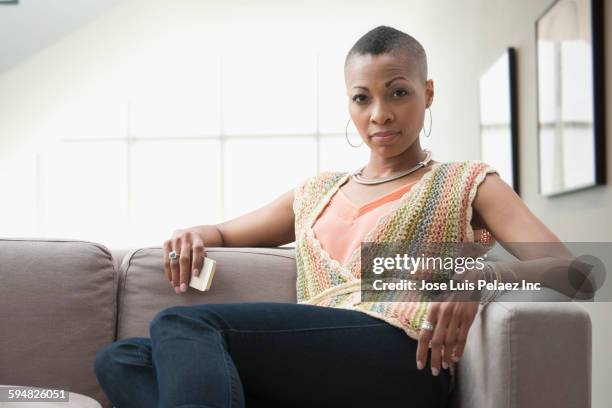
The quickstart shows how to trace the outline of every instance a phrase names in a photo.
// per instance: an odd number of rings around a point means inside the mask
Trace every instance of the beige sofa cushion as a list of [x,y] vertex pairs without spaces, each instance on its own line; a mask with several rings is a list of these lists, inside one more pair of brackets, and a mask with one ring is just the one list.
[[163,268],[161,248],[145,248],[134,250],[125,256],[120,268],[119,306],[117,338],[138,337],[149,337],[149,324],[156,313],[165,308],[175,305],[188,305],[210,303],[224,303],[258,301],[296,302],[296,270],[294,248],[220,248],[207,248],[208,257],[217,261],[215,274],[210,291],[203,292],[189,287],[186,293],[176,294],[166,278]]
[[0,337],[0,384],[12,384],[44,387],[57,386],[101,400],[105,399],[97,383],[92,367],[96,352],[105,345],[113,341],[115,328],[116,292],[117,282],[109,250],[102,245],[81,241],[42,239],[0,239],[0,326],[2,330]]

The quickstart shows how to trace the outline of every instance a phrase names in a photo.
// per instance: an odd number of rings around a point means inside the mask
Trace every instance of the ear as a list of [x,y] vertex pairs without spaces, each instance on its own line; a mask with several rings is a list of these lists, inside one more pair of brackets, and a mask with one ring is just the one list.
[[426,81],[426,88],[425,92],[426,96],[426,107],[430,107],[432,105],[434,96],[434,84],[432,79],[430,79]]

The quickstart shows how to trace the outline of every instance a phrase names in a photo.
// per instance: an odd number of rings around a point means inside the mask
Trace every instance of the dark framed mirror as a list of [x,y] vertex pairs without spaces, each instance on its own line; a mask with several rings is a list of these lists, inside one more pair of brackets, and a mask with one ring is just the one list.
[[536,42],[538,117],[538,153],[539,193],[546,196],[553,196],[605,184],[604,73],[603,18],[603,0],[557,0],[536,20]]
[[481,160],[497,169],[502,179],[514,189],[520,196],[518,143],[517,79],[516,74],[516,57],[514,48],[508,48],[481,76],[479,81],[480,93],[480,136]]

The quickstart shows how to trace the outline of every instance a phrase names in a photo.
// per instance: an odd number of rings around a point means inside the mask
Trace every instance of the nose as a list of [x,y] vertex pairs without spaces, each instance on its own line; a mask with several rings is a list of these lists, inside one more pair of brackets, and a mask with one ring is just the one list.
[[389,107],[383,102],[379,102],[374,104],[372,109],[371,116],[371,121],[376,124],[383,124],[390,120],[393,120],[393,113]]

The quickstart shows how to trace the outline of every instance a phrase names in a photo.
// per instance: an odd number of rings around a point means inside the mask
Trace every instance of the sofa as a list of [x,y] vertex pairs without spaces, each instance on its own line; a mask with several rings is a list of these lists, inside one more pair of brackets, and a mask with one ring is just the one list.
[[[64,239],[2,238],[0,244],[0,383],[44,387],[60,387],[95,398],[104,408],[112,406],[97,383],[92,366],[97,351],[115,340],[137,336],[148,336],[149,323],[156,313],[168,306],[251,301],[296,302],[296,269],[294,248],[207,248],[208,256],[217,261],[216,274],[210,291],[202,292],[190,288],[187,293],[177,295],[170,286],[163,271],[161,246],[130,249],[110,249],[99,243]],[[464,355],[457,366],[457,381],[450,408],[586,408],[591,406],[591,324],[588,313],[579,304],[570,302],[513,302],[506,292],[498,301],[481,308],[470,330]],[[550,291],[551,300],[555,300],[556,292]],[[488,259],[496,260],[493,253]]]

